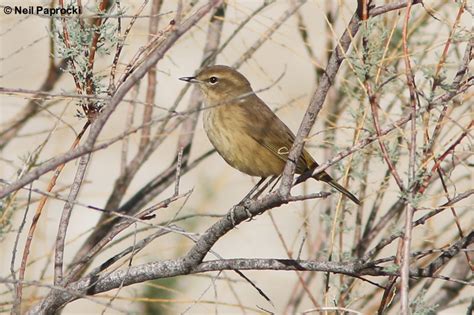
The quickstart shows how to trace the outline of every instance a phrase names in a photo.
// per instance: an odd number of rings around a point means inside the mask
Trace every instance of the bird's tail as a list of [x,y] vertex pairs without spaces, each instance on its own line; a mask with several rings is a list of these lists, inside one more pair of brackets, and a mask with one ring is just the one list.
[[[346,196],[351,200],[358,205],[360,205],[360,202],[356,196],[355,196],[350,192],[342,186],[335,181],[334,179],[330,178],[329,182],[323,179],[326,182],[331,186]],[[320,178],[319,180],[321,180]]]
[[330,175],[323,171],[323,172],[316,174],[312,175],[313,169],[310,169],[305,172],[299,176],[296,180],[294,185],[296,185],[306,180],[310,177],[311,177],[319,181],[323,181],[327,183],[334,188],[346,196],[351,200],[358,205],[360,205],[360,202],[358,198],[342,186],[335,181]]

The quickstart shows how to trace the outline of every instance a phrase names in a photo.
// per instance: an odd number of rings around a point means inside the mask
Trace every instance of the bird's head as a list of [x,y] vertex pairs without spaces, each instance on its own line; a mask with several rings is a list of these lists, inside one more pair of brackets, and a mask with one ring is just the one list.
[[214,104],[227,101],[252,94],[252,89],[248,80],[240,73],[231,67],[220,65],[215,65],[202,69],[195,77],[183,77],[179,79],[185,81],[192,83],[197,83],[209,103]]

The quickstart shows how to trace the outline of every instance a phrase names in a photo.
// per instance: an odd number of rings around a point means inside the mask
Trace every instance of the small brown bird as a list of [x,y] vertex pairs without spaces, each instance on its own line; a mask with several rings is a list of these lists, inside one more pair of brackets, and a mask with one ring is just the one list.
[[[243,75],[231,67],[218,65],[205,68],[200,73],[193,77],[182,77],[180,80],[198,84],[203,94],[207,106],[203,112],[204,128],[211,143],[228,164],[246,174],[263,178],[278,175],[282,173],[295,137],[291,131],[253,91],[249,82]],[[296,173],[303,174],[315,169],[318,165],[307,151],[304,149],[297,162]],[[360,201],[351,193],[340,185],[325,172],[321,172],[312,176],[314,179],[326,182],[359,205]]]

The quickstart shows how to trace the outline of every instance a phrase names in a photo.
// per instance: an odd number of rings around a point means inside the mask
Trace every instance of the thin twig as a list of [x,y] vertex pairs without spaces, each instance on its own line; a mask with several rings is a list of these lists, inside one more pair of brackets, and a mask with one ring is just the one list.
[[[19,281],[18,285],[16,289],[16,299],[18,300],[19,310],[21,312],[22,286],[26,270],[27,262],[30,250],[31,245],[36,228],[43,209],[48,199],[48,196],[43,196],[40,201],[35,211],[35,213],[31,223],[26,242],[24,246],[23,254],[19,272]],[[59,176],[61,172],[65,166],[65,162],[57,167],[53,175],[48,184],[46,191],[49,192],[53,189]],[[75,149],[78,145],[83,135],[89,126],[89,122],[86,122],[82,130],[75,139],[70,149],[71,150]]]
[[91,155],[92,154],[88,154],[81,157],[78,166],[75,177],[73,182],[68,196],[68,200],[64,206],[60,221],[56,238],[54,272],[54,284],[59,286],[62,282],[63,276],[64,247],[66,236],[67,230],[74,205],[73,201],[77,198],[81,187],[83,183],[86,171]]

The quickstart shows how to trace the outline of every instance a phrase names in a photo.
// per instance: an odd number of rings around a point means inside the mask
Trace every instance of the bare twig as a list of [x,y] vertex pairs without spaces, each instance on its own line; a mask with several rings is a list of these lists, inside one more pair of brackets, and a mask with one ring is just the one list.
[[[37,207],[29,230],[27,239],[24,247],[21,264],[19,272],[19,280],[18,285],[16,288],[16,297],[19,309],[17,310],[21,311],[22,289],[22,284],[24,280],[25,273],[29,254],[31,245],[36,228],[44,206],[48,200],[48,196],[43,196],[40,201]],[[57,167],[53,176],[49,182],[47,188],[47,192],[51,192],[55,185],[56,181],[65,166],[65,162]],[[72,150],[78,146],[81,139],[83,135],[89,126],[89,121],[84,126],[82,130],[78,135],[72,145],[70,150]]]
[[56,239],[55,255],[54,280],[54,285],[60,285],[62,281],[63,275],[64,244],[65,242],[66,234],[69,223],[70,217],[72,213],[74,202],[78,195],[84,179],[89,160],[90,160],[91,154],[88,154],[81,157],[79,163],[74,180],[69,193],[68,200],[64,206],[60,221],[60,222]]
[[[411,135],[409,146],[409,170],[408,172],[409,184],[411,187],[416,179],[416,138],[417,134],[416,123],[417,108],[416,91],[414,76],[411,67],[408,49],[408,24],[410,16],[412,4],[411,1],[407,1],[408,3],[405,14],[405,18],[403,26],[402,36],[403,48],[407,82],[410,94],[411,115],[412,115],[410,135]],[[410,257],[411,235],[413,214],[415,210],[415,205],[413,205],[415,193],[412,188],[411,193],[411,200],[406,204],[405,221],[405,234],[403,240],[403,245],[401,255],[401,299],[400,312],[407,315],[410,313],[409,302],[409,279]]]
[[[146,103],[143,115],[143,125],[145,126],[142,130],[142,132],[138,150],[140,151],[145,149],[148,144],[150,140],[150,130],[151,126],[148,124],[151,120],[153,112],[153,105],[155,98],[157,81],[156,78],[156,65],[150,68],[147,75],[148,83],[146,97]],[[151,18],[149,24],[149,31],[148,40],[152,41],[156,35],[158,28],[159,18]],[[159,13],[162,4],[162,0],[153,0],[151,10],[151,16]],[[145,5],[145,2],[142,4]]]
[[296,167],[296,162],[303,149],[304,141],[309,134],[318,114],[322,107],[329,89],[333,83],[340,66],[344,58],[344,54],[347,50],[359,28],[359,19],[356,13],[354,14],[332,55],[329,61],[324,74],[319,81],[319,85],[313,96],[304,116],[290,152],[288,156],[288,160],[285,167],[279,191],[283,196],[289,196],[293,177]]
[[0,198],[4,197],[8,194],[20,188],[60,165],[87,153],[91,150],[97,139],[105,124],[120,102],[132,87],[146,74],[149,69],[161,59],[168,50],[176,41],[180,37],[208,12],[214,6],[220,4],[221,0],[212,0],[198,10],[181,24],[176,26],[175,30],[157,47],[153,51],[148,59],[141,64],[117,90],[108,104],[94,122],[91,126],[89,135],[84,144],[75,149],[70,151],[66,154],[54,158],[25,175],[17,181],[0,191]]

